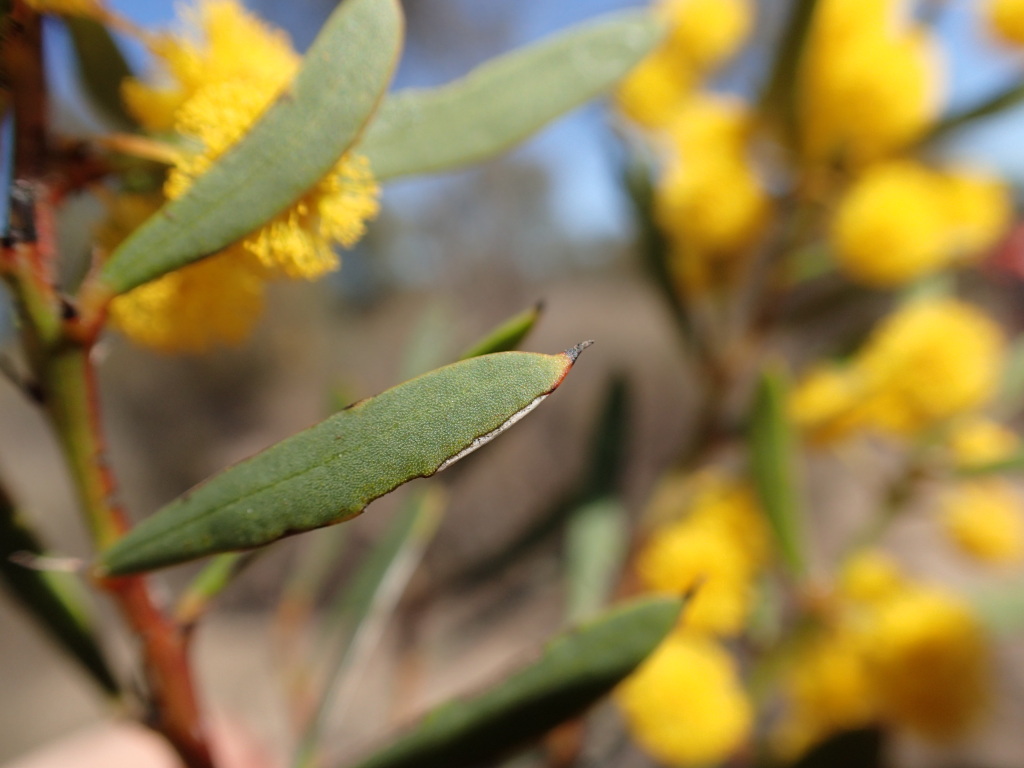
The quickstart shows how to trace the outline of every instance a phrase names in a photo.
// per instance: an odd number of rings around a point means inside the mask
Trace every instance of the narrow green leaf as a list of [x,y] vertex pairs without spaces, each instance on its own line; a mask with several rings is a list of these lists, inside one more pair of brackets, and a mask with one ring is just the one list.
[[20,520],[6,495],[0,492],[0,579],[15,599],[37,620],[59,647],[76,660],[102,689],[112,696],[119,696],[120,688],[106,661],[94,634],[77,577],[70,573],[36,570],[16,562],[11,558],[19,553],[42,556],[43,550],[38,539]]
[[647,11],[632,11],[612,15],[602,21],[585,25],[487,62],[463,78],[436,89],[400,91],[386,100],[357,150],[369,158],[377,179],[386,179],[406,175],[449,170],[480,161],[514,146],[560,115],[579,106],[611,87],[655,46],[664,32],[661,24]]
[[252,560],[254,552],[243,553],[231,552],[216,556],[190,583],[178,601],[175,611],[176,618],[181,625],[188,626],[194,624],[209,608],[211,604],[227,587],[232,581]]
[[956,471],[957,475],[964,478],[981,477],[989,475],[1007,473],[1018,473],[1024,470],[1024,452],[1019,452],[1007,458],[982,464],[970,464],[958,467]]
[[487,354],[515,350],[529,333],[540,318],[543,311],[543,302],[539,302],[526,310],[510,318],[489,333],[473,345],[468,348],[458,357],[460,361]]
[[629,531],[625,508],[616,498],[605,498],[591,501],[575,510],[570,518],[567,533],[567,612],[570,623],[577,623],[596,614],[609,600],[625,560],[629,542]]
[[606,604],[619,577],[629,546],[629,529],[626,510],[617,497],[626,437],[626,386],[624,378],[616,377],[610,386],[594,436],[588,476],[580,494],[581,501],[569,516],[566,533],[567,586],[567,612],[570,622],[578,622],[593,615]]
[[240,239],[296,201],[321,178],[355,142],[389,82],[401,44],[402,19],[397,0],[345,0],[330,17],[306,55],[294,82],[255,123],[249,132],[190,187],[185,194],[165,205],[116,249],[99,273],[100,284],[118,294],[213,253]]
[[392,613],[439,525],[443,509],[440,488],[428,488],[410,499],[396,517],[389,529],[373,548],[364,562],[329,610],[325,635],[333,647],[330,661],[322,676],[323,682],[318,701],[300,741],[294,764],[295,768],[308,768],[316,764],[316,753],[332,700],[338,691],[347,671],[359,666],[359,659],[378,642],[387,619]]
[[640,600],[605,614],[577,630],[570,631],[552,640],[538,661],[519,670],[505,681],[476,696],[446,704],[426,716],[417,726],[377,753],[356,764],[353,768],[411,768],[423,766],[467,767],[483,764],[541,737],[552,728],[584,712],[613,689],[648,656],[675,625],[683,603],[682,599],[660,597]]
[[795,138],[796,128],[796,91],[807,38],[819,0],[793,0],[784,31],[772,62],[761,98],[761,109],[777,118],[784,134],[791,140]]
[[135,120],[126,112],[121,95],[121,84],[127,78],[132,76],[132,72],[120,49],[105,26],[94,19],[81,16],[65,16],[63,21],[69,31],[75,55],[79,79],[89,100],[114,127],[120,130],[133,130],[136,126]]
[[366,399],[206,481],[141,523],[100,558],[99,572],[113,575],[148,570],[220,552],[258,547],[292,534],[348,520],[361,512],[368,503],[411,479],[432,475],[492,439],[535,407],[559,385],[586,343],[558,355],[512,352],[484,356],[450,365],[399,385],[375,397]]
[[776,538],[783,561],[795,573],[801,573],[804,568],[803,526],[796,485],[795,442],[787,415],[787,386],[784,375],[779,369],[763,372],[756,392],[750,431],[750,461],[758,494]]

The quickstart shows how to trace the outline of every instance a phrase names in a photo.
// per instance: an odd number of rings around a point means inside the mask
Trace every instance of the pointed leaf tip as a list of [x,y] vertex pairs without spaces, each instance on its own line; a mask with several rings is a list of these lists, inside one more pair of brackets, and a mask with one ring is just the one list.
[[565,353],[569,358],[571,363],[575,363],[582,351],[595,343],[594,340],[587,340],[577,344],[574,346],[566,350]]

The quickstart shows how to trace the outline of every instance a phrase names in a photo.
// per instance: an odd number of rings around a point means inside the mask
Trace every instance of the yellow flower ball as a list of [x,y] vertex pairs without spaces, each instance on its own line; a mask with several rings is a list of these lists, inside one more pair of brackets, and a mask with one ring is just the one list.
[[842,369],[823,365],[812,369],[795,387],[790,397],[789,412],[795,424],[803,430],[808,438],[815,443],[826,444],[842,439],[858,428],[863,426],[862,411],[858,408],[862,395],[854,378]]
[[696,76],[666,49],[659,49],[639,63],[621,83],[616,92],[616,103],[619,110],[629,118],[645,128],[652,129],[663,127],[670,122],[679,106],[692,91],[696,83]]
[[980,416],[969,416],[955,422],[951,427],[947,437],[950,449],[957,464],[962,467],[980,466],[1008,459],[1020,451],[1020,437],[1016,432],[989,418]]
[[747,164],[734,158],[720,157],[691,164],[684,162],[675,165],[660,182],[656,194],[656,216],[659,223],[681,247],[683,252],[696,253],[698,258],[725,258],[739,254],[757,238],[767,221],[769,201],[760,182]]
[[986,7],[988,19],[993,29],[1001,40],[1012,45],[1024,45],[1024,0],[989,0]]
[[646,588],[653,591],[682,594],[696,588],[696,593],[682,616],[681,626],[687,629],[723,635],[735,635],[743,629],[753,599],[752,567],[742,546],[732,538],[724,528],[705,525],[696,525],[687,519],[656,531],[637,558],[637,574]]
[[617,689],[616,698],[632,736],[640,746],[660,762],[670,766],[699,766],[720,764],[737,750],[750,735],[753,719],[752,706],[741,686],[733,660],[721,646],[708,639],[676,634],[671,636]]
[[[217,343],[237,342],[244,338],[243,325],[255,323],[265,288],[255,283],[283,277],[313,279],[339,267],[336,246],[350,247],[364,234],[366,221],[377,215],[379,191],[365,159],[344,155],[324,177],[263,226],[209,259],[214,265],[193,265],[185,275],[171,274],[114,300],[111,315],[116,326],[133,340],[169,351],[201,351]],[[235,0],[204,0],[192,14],[195,35],[158,35],[149,42],[155,57],[162,65],[164,78],[154,84],[130,79],[123,88],[127,108],[152,131],[174,131],[180,138],[181,149],[163,189],[170,200],[179,197],[252,127],[253,123],[290,83],[302,62],[285,35],[250,14]],[[214,285],[201,285],[203,277],[220,281]]]
[[861,603],[874,604],[898,594],[907,584],[898,566],[889,556],[878,550],[868,549],[857,552],[844,563],[840,575],[839,586],[840,594],[847,599]]
[[842,439],[861,431],[873,431],[900,437],[911,437],[936,424],[978,409],[994,394],[1001,380],[1005,340],[998,326],[974,307],[956,299],[924,299],[904,306],[880,324],[854,359],[842,368],[818,367],[796,388],[790,406],[796,422],[812,439],[822,442]]
[[949,257],[948,224],[940,177],[922,165],[907,161],[897,161],[870,166],[848,190],[838,206],[831,227],[831,236],[840,268],[852,279],[870,286],[882,287],[900,285],[946,266]]
[[239,264],[228,254],[218,254],[167,274],[116,298],[110,305],[111,321],[123,334],[136,343],[166,353],[198,353],[207,351],[217,345],[233,345],[243,341],[257,321],[263,306],[265,283],[255,266],[248,268]]
[[782,687],[788,707],[772,739],[781,758],[791,762],[820,741],[837,732],[867,726],[878,716],[878,704],[860,643],[851,633],[840,630],[824,630],[796,650],[783,676]]
[[1012,195],[1006,183],[998,178],[979,171],[964,171],[944,174],[944,196],[949,225],[949,248],[951,253],[960,260],[969,260],[980,255],[993,246],[1008,229],[1013,217]]
[[858,163],[874,160],[898,150],[922,135],[939,113],[942,89],[940,56],[934,39],[924,31],[897,17],[894,3],[860,3],[847,0],[824,0],[816,13],[799,79],[799,116],[803,148],[808,158],[817,162],[838,157]]
[[995,322],[970,305],[954,299],[939,298],[913,302],[894,313],[876,329],[855,362],[866,392],[877,397],[881,403],[874,417],[878,428],[896,434],[915,434],[927,426],[978,408],[993,396],[1000,381],[1005,345],[1003,334]]
[[966,553],[982,561],[996,563],[1020,561],[1024,552],[1024,521],[1021,517],[1021,502],[1008,482],[1000,477],[991,479],[962,482],[945,491],[942,498],[943,522],[946,530],[954,542]]
[[694,72],[703,74],[716,68],[735,53],[747,37],[752,26],[753,16],[749,0],[666,0],[657,8],[670,26],[666,45],[676,57],[687,63]]
[[982,628],[968,605],[958,597],[935,589],[911,588],[880,605],[863,638],[868,668],[883,716],[935,741],[949,741],[963,734],[978,718],[988,697],[989,685],[988,651]]

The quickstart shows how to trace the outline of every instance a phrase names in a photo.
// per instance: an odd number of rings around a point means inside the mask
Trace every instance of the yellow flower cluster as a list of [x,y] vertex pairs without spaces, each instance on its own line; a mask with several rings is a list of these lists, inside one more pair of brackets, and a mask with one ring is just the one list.
[[657,760],[669,766],[711,765],[718,764],[741,744],[751,730],[753,718],[752,706],[741,685],[733,659],[726,650],[712,640],[698,636],[677,634],[669,637],[617,690],[616,700],[628,723],[633,737]]
[[862,350],[844,367],[825,365],[813,370],[794,392],[791,404],[792,416],[814,441],[825,442],[842,439],[857,431],[870,430],[896,436],[914,436],[930,426],[981,407],[995,392],[1000,376],[1004,349],[1003,335],[995,323],[972,306],[954,299],[939,298],[915,301],[898,310],[876,328]]
[[1024,45],[1024,0],[988,0],[987,10],[991,26],[1002,40],[1013,45]]
[[706,471],[691,479],[685,487],[673,482],[671,487],[679,493],[675,510],[686,509],[684,517],[660,526],[638,557],[637,570],[642,583],[650,590],[680,594],[696,589],[677,630],[618,691],[618,700],[635,739],[648,752],[670,766],[717,764],[738,748],[749,735],[752,724],[751,705],[743,689],[733,658],[719,643],[720,638],[738,635],[743,629],[752,604],[756,577],[769,558],[769,539],[764,520],[750,489],[716,471]]
[[[215,343],[240,341],[261,307],[264,281],[279,277],[314,279],[338,267],[335,245],[352,246],[363,234],[366,221],[378,212],[378,189],[364,159],[345,155],[319,183],[257,231],[218,254],[138,288],[112,302],[111,319],[129,338],[168,351],[200,351]],[[176,133],[182,146],[163,190],[170,199],[178,197],[248,130],[257,118],[287,86],[299,68],[300,59],[283,33],[269,28],[233,0],[206,0],[195,10],[192,21],[201,39],[165,35],[150,40],[150,48],[165,70],[164,82],[155,85],[133,80],[124,84],[124,97],[129,110],[150,131]]]
[[845,193],[834,216],[831,235],[840,267],[857,282],[876,287],[896,286],[955,264],[963,263],[992,246],[1009,224],[1012,213],[1008,188],[1000,180],[977,172],[940,173],[916,162],[897,160],[872,165],[864,171]]
[[1009,482],[1003,478],[996,477],[961,482],[944,491],[942,498],[943,522],[950,537],[964,552],[980,560],[995,563],[1018,562],[1024,557],[1024,521],[1021,517],[1021,503]]
[[674,262],[685,287],[700,288],[715,278],[715,272],[729,271],[740,254],[763,232],[769,213],[768,196],[747,158],[747,144],[753,125],[752,116],[745,104],[735,99],[706,93],[694,96],[679,108],[665,133],[671,159],[656,192],[656,219],[674,244]]
[[683,594],[696,588],[696,593],[684,613],[682,629],[719,636],[732,636],[742,631],[751,606],[755,577],[765,564],[769,553],[768,534],[762,514],[750,489],[715,472],[707,471],[696,476],[691,482],[685,507],[688,511],[686,515],[658,529],[638,557],[636,566],[638,575],[644,586],[651,591]]
[[1020,438],[1015,432],[987,417],[974,415],[958,420],[952,424],[947,434],[949,448],[958,467],[967,468],[980,466],[1006,460],[1020,451]]
[[787,709],[774,734],[775,747],[785,759],[792,759],[832,733],[883,721],[905,727],[931,740],[948,741],[963,735],[982,711],[989,689],[989,655],[983,631],[968,605],[954,594],[908,580],[888,558],[870,550],[854,557],[845,567],[832,600],[836,603],[823,624],[794,654],[782,682]]
[[882,158],[918,139],[937,114],[941,106],[940,57],[934,41],[923,27],[909,20],[906,3],[895,0],[823,0],[815,11],[799,78],[799,116],[803,153],[811,161],[845,160],[855,164]]
[[665,127],[672,119],[676,110],[691,94],[701,79],[728,59],[745,39],[752,24],[751,0],[662,0],[657,8],[669,30],[664,43],[638,66],[622,83],[617,95],[618,104],[623,113],[639,124],[648,128]]

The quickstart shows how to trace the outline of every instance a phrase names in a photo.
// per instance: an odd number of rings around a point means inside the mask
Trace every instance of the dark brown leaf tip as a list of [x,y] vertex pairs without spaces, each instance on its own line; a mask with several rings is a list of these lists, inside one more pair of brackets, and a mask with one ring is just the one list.
[[566,350],[564,354],[569,358],[570,363],[574,364],[582,351],[593,344],[594,344],[594,340],[588,340],[579,343],[572,347]]

